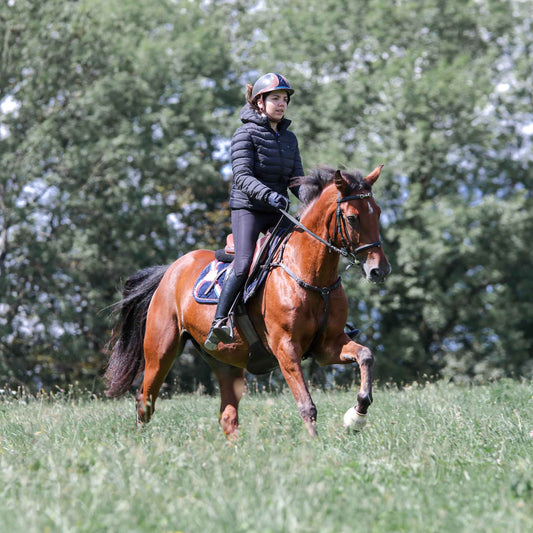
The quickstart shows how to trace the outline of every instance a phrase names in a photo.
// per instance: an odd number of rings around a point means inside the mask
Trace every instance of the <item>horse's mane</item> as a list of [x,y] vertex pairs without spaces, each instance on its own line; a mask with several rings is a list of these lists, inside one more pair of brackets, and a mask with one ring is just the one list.
[[[302,208],[309,206],[315,199],[319,197],[325,187],[333,182],[336,169],[328,166],[320,165],[311,171],[311,173],[299,179],[299,198],[302,204]],[[352,191],[359,190],[366,190],[370,188],[364,180],[360,170],[342,170],[342,174],[350,183]]]

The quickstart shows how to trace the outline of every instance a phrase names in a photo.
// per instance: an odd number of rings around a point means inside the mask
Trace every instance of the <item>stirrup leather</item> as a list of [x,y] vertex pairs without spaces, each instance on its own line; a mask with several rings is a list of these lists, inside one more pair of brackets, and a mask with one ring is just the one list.
[[211,327],[204,345],[207,350],[216,350],[220,342],[227,344],[232,342],[234,338],[233,324],[233,320],[231,316],[222,318],[214,322]]

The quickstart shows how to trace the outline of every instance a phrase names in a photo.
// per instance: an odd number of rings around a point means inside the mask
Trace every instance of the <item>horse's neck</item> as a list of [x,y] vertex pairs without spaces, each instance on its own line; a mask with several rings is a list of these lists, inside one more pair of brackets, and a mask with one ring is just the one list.
[[[329,250],[325,245],[303,230],[296,228],[289,240],[283,261],[300,276],[307,283],[322,287],[332,285],[338,277],[339,254]],[[305,214],[301,221],[304,226],[329,243],[333,214],[328,211],[327,206],[317,205]]]

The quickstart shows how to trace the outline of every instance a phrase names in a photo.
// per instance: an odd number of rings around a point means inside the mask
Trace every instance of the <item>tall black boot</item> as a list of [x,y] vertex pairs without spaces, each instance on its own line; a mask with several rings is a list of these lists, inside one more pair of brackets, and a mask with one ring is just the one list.
[[233,340],[233,331],[231,321],[227,320],[231,308],[236,298],[244,283],[245,279],[237,278],[233,269],[230,269],[223,286],[219,299],[214,319],[206,339],[204,346],[207,350],[212,350],[216,349],[219,342],[228,343]]

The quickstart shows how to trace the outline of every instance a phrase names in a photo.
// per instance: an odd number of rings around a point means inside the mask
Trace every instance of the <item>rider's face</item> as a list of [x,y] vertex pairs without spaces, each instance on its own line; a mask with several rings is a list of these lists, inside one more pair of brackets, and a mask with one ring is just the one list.
[[285,90],[277,90],[268,94],[266,98],[261,102],[259,103],[261,111],[265,113],[271,121],[280,121],[283,117],[287,108],[289,100],[289,96]]

